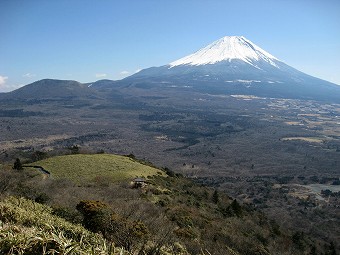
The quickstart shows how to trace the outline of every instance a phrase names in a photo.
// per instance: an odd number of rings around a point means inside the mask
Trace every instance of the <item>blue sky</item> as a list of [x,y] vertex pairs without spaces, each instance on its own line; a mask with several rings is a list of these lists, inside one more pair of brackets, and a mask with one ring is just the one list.
[[236,1],[220,0],[103,0],[0,0],[0,91],[9,91],[42,78],[70,79],[82,82],[89,82],[101,79],[120,79],[144,68],[163,65],[189,54],[226,35],[242,35],[279,59],[294,67],[311,75],[340,84],[340,0],[240,0]]

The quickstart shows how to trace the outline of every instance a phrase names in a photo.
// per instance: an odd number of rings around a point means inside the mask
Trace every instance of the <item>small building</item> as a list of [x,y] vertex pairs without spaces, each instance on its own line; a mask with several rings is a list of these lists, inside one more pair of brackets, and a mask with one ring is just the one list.
[[131,182],[133,188],[143,188],[147,186],[147,180],[143,178],[135,178],[132,182],[132,184]]

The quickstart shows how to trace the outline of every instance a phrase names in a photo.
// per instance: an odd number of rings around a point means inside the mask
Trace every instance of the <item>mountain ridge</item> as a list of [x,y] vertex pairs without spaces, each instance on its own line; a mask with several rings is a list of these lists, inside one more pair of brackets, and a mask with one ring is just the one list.
[[[122,80],[128,86],[134,86],[140,88],[161,87],[165,85],[175,87],[190,87],[195,91],[216,94],[242,94],[266,97],[323,100],[328,100],[336,102],[340,102],[340,86],[304,73],[288,65],[243,37],[232,36],[230,37],[224,37],[193,53],[163,66],[147,68]],[[243,80],[246,84],[239,81]]]
[[19,99],[82,98],[105,97],[110,94],[120,94],[122,90],[137,88],[138,89],[165,89],[169,88],[181,94],[184,87],[187,93],[194,92],[216,94],[241,94],[265,97],[329,101],[340,103],[340,86],[304,73],[283,62],[242,36],[225,36],[200,49],[194,53],[162,66],[146,68],[121,80],[100,80],[90,83],[80,83],[76,81],[46,79],[34,82],[9,93],[0,93],[0,99]]
[[71,80],[45,79],[42,79],[29,84],[10,92],[0,94],[0,99],[8,100],[15,99],[21,100],[44,99],[69,99],[83,97],[87,98],[96,97],[96,90],[92,89],[86,84],[81,83],[77,81]]

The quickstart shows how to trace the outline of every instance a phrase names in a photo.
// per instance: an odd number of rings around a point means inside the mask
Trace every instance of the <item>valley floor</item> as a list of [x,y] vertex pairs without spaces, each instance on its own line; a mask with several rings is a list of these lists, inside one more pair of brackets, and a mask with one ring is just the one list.
[[274,99],[232,95],[192,94],[188,97],[171,92],[134,90],[126,92],[120,99],[104,100],[44,101],[36,103],[18,102],[7,102],[0,105],[0,158],[3,163],[12,162],[17,157],[27,161],[35,151],[42,151],[54,155],[65,150],[71,151],[74,147],[83,152],[98,152],[117,153],[122,155],[133,154],[138,158],[153,162],[157,166],[166,167],[202,183],[216,187],[243,202],[263,210],[274,219],[279,219],[282,224],[315,236],[326,242],[339,240],[340,234],[336,226],[340,224],[338,185],[340,174],[340,105],[321,102],[286,99]]

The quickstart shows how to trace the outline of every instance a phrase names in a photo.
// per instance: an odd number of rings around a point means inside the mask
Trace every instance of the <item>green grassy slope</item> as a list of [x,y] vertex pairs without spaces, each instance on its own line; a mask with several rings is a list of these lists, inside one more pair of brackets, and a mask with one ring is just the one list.
[[36,165],[41,166],[52,174],[53,178],[66,178],[76,182],[83,181],[91,181],[98,177],[102,178],[106,178],[112,181],[119,181],[139,177],[144,177],[156,175],[166,175],[158,169],[139,163],[131,158],[124,156],[105,154],[94,154],[90,155],[80,154],[73,155],[59,156],[35,162],[31,165]]

